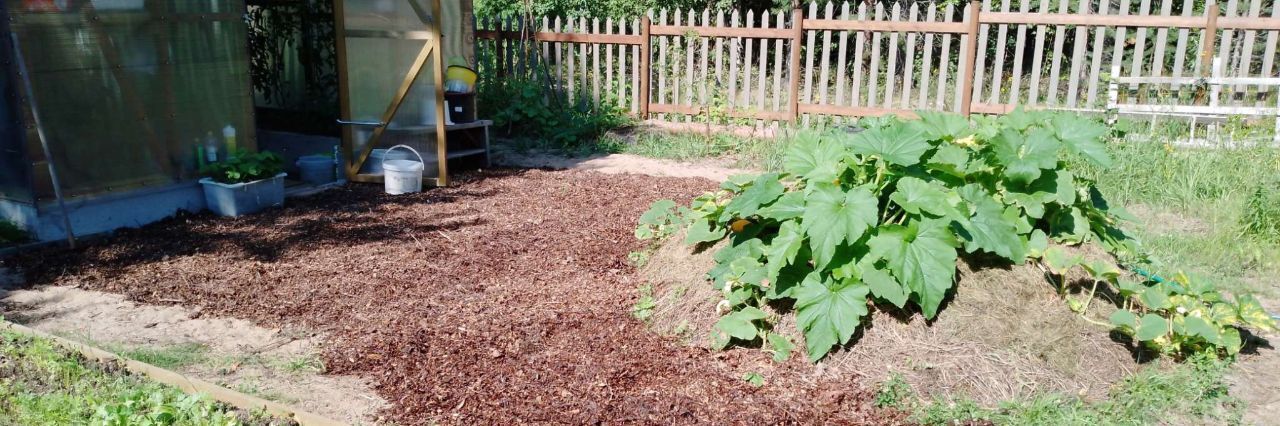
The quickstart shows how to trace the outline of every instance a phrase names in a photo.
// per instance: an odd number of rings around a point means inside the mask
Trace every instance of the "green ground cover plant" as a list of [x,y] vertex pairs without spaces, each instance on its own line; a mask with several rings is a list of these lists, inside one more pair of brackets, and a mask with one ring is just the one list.
[[247,416],[243,418],[207,398],[187,395],[178,390],[128,374],[118,367],[109,364],[92,362],[65,350],[48,340],[24,336],[9,332],[0,332],[0,424],[43,425],[203,425],[214,426],[252,424],[274,424],[263,416]]
[[276,176],[283,171],[283,159],[278,155],[269,151],[264,151],[255,153],[241,150],[235,152],[222,161],[206,165],[201,169],[201,173],[220,183],[231,184],[251,182]]
[[[716,327],[720,344],[755,342],[770,348],[785,340],[771,330],[776,319],[762,308],[794,309],[810,361],[819,361],[834,347],[848,343],[873,305],[919,310],[927,319],[936,316],[954,281],[958,256],[997,258],[1009,263],[1048,262],[1058,274],[1079,265],[1092,273],[1098,282],[1120,287],[1122,271],[1115,264],[1085,264],[1055,257],[1050,243],[1075,244],[1095,241],[1125,263],[1144,263],[1143,249],[1119,227],[1129,214],[1108,202],[1094,182],[1070,169],[1072,157],[1103,170],[1114,163],[1105,143],[1109,129],[1090,119],[1071,114],[1019,111],[1003,116],[966,118],[922,111],[920,120],[873,119],[862,123],[868,130],[855,134],[835,131],[801,133],[787,151],[782,171],[730,178],[718,192],[697,197],[687,209],[665,200],[644,216],[637,237],[663,237],[676,224],[688,227],[686,243],[704,245],[728,239],[728,246],[714,255],[718,265],[708,274],[726,297],[719,307],[726,313]],[[1135,317],[1132,326],[1123,315],[1112,317],[1118,331],[1131,333],[1142,343],[1178,356],[1204,350],[1227,356],[1240,349],[1237,327],[1274,328],[1274,323],[1251,298],[1227,300],[1202,281],[1124,282],[1124,300],[1114,302]]]

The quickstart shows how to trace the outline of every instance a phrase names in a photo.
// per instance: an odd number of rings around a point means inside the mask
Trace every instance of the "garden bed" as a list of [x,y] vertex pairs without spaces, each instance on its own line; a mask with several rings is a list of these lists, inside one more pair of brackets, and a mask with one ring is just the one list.
[[[372,186],[350,186],[292,202],[289,206],[234,220],[202,215],[180,217],[137,230],[128,230],[79,250],[31,253],[5,262],[24,267],[28,285],[68,285],[123,294],[142,303],[187,306],[201,315],[244,318],[272,328],[305,327],[331,335],[324,361],[331,373],[364,375],[392,405],[387,418],[399,424],[537,422],[758,423],[889,422],[895,414],[871,408],[871,390],[855,377],[817,381],[801,361],[776,366],[762,351],[734,351],[712,354],[651,333],[628,314],[641,282],[625,259],[639,244],[632,235],[636,219],[654,199],[686,199],[716,186],[713,181],[595,173],[504,170],[459,176],[458,186],[392,198]],[[768,370],[764,387],[742,380],[744,374]]]

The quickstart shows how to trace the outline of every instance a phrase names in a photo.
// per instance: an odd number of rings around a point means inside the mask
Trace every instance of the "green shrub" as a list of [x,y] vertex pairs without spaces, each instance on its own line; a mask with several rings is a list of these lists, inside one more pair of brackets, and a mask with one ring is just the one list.
[[1241,222],[1246,233],[1270,242],[1280,243],[1280,180],[1268,182],[1260,182],[1258,186],[1249,196],[1245,204]]
[[280,156],[269,151],[254,153],[246,151],[238,151],[231,154],[226,160],[204,166],[201,170],[201,173],[220,183],[230,184],[251,182],[276,176],[283,171],[283,161]]
[[613,102],[613,96],[602,96],[601,103],[594,106],[587,100],[568,101],[566,94],[556,92],[547,85],[536,74],[531,76],[514,75],[480,85],[477,102],[481,115],[493,118],[495,129],[515,138],[538,139],[546,146],[554,149],[577,150],[594,147],[606,132],[631,124],[631,118]]

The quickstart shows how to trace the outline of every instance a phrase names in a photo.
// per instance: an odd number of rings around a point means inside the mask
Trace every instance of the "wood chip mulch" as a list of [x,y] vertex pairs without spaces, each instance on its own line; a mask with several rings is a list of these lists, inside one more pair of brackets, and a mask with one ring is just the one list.
[[[7,260],[21,265],[32,285],[68,285],[123,294],[139,302],[197,308],[200,315],[246,318],[266,327],[320,329],[330,336],[325,364],[332,373],[367,376],[392,406],[384,419],[399,424],[623,423],[808,424],[880,424],[901,422],[901,416],[872,408],[872,392],[856,378],[817,380],[813,368],[797,358],[779,367],[761,351],[748,349],[714,353],[654,334],[629,315],[640,284],[625,256],[642,245],[632,237],[636,219],[656,198],[686,200],[716,186],[712,181],[567,171],[496,170],[462,175],[455,186],[407,196],[385,196],[377,185],[354,185],[290,202],[286,207],[239,219],[188,214],[136,230],[126,230],[76,251],[46,250]],[[741,379],[743,373],[768,369],[767,385],[757,388]]]

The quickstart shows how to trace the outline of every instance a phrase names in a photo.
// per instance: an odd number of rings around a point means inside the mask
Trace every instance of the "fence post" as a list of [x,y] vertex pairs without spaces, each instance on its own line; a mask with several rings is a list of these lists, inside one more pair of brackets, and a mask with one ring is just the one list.
[[976,82],[974,80],[976,61],[978,40],[980,32],[980,13],[981,3],[977,0],[970,0],[970,10],[967,18],[969,26],[968,31],[968,41],[966,45],[963,60],[968,64],[966,65],[962,82],[963,86],[962,92],[961,113],[965,116],[971,115],[973,102],[973,94]]
[[1216,44],[1217,30],[1217,22],[1220,9],[1216,1],[1210,0],[1212,3],[1208,5],[1206,12],[1205,39],[1201,54],[1200,63],[1200,77],[1208,76],[1212,71],[1211,69],[1212,65],[1211,61],[1214,56],[1214,45]]
[[1119,63],[1113,64],[1109,75],[1106,116],[1106,122],[1108,126],[1114,126],[1118,120],[1119,86],[1118,79],[1121,72],[1121,68]]
[[644,120],[649,119],[650,89],[650,82],[651,40],[650,36],[651,26],[651,20],[647,14],[641,17],[640,66],[640,86],[637,95],[639,102],[639,119]]
[[799,86],[800,82],[799,78],[801,70],[801,52],[802,40],[804,32],[804,20],[803,11],[799,3],[793,8],[792,19],[792,23],[793,31],[791,39],[789,88],[790,98],[789,112],[792,124],[797,123],[800,115],[799,108]]

